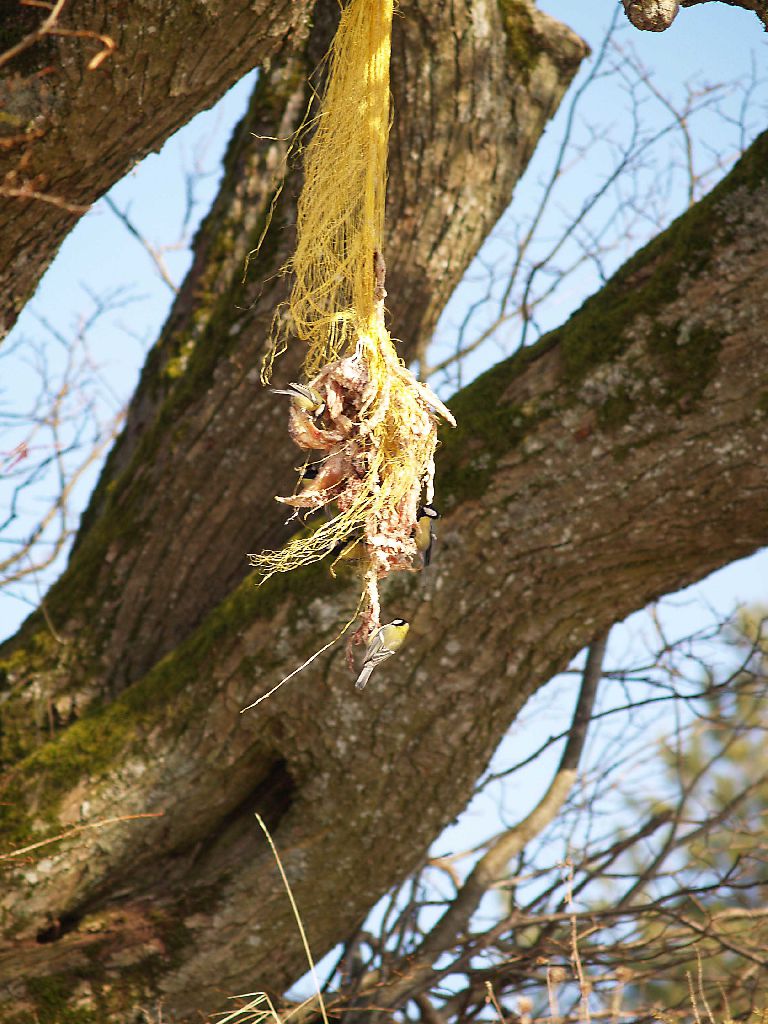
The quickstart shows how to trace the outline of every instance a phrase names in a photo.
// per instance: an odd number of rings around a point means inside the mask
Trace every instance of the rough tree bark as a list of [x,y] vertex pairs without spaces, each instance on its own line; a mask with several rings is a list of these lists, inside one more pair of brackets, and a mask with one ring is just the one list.
[[[232,271],[259,232],[259,213],[248,219],[248,205],[269,201],[276,152],[263,148],[248,162],[241,137],[230,153],[229,172],[249,174],[217,207],[201,234],[194,274],[144,375],[125,440],[108,467],[69,570],[49,598],[49,611],[68,643],[58,647],[37,617],[4,650],[3,813],[8,839],[18,846],[72,825],[125,813],[162,812],[162,817],[80,834],[11,869],[1,899],[0,979],[9,1009],[4,1020],[56,1004],[85,1020],[120,1020],[160,995],[181,1020],[218,1008],[227,995],[260,987],[278,992],[304,970],[300,941],[252,811],[263,813],[281,849],[316,956],[347,935],[378,896],[415,864],[438,831],[462,808],[477,775],[527,697],[609,622],[767,542],[764,504],[768,490],[768,364],[763,323],[768,312],[768,260],[759,243],[768,225],[768,139],[764,136],[723,184],[630,263],[562,329],[478,380],[452,403],[461,427],[447,438],[438,469],[444,519],[439,561],[426,577],[393,580],[385,605],[413,622],[409,644],[360,698],[338,652],[245,717],[236,712],[329,638],[354,605],[354,587],[333,583],[322,566],[255,588],[233,568],[233,558],[261,541],[244,523],[264,510],[276,479],[270,464],[291,458],[284,441],[284,413],[267,413],[248,378],[262,349],[264,317],[279,285],[269,285],[251,312],[233,311]],[[487,98],[501,105],[488,137],[498,142],[481,193],[458,173],[425,231],[418,220],[418,188],[406,159],[391,181],[395,216],[390,306],[399,325],[398,295],[448,275],[441,301],[507,197],[539,129],[583,51],[571,36],[543,21],[536,32],[527,6],[478,2],[443,12],[472,11],[472,22],[452,34],[404,3],[396,73],[403,76],[399,102],[440,113],[438,82],[455,89],[468,52],[497,76]],[[453,115],[422,119],[423,161],[439,153],[440,181],[477,146],[476,125]],[[265,79],[250,116],[286,122],[299,103],[295,68]],[[406,317],[414,338],[433,323],[438,304],[413,302]],[[468,228],[463,255],[440,234],[451,213]],[[156,593],[171,572],[188,573],[182,585]],[[281,254],[273,249],[252,279],[268,275]],[[447,38],[456,51],[456,70],[439,56]],[[419,80],[418,48],[435,58]],[[409,275],[413,264],[424,269],[416,287]],[[187,526],[183,513],[203,495]],[[189,324],[200,309],[202,330]]]

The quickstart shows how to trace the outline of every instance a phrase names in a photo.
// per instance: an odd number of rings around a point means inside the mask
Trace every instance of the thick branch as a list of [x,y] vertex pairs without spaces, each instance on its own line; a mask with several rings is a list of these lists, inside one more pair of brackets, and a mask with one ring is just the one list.
[[633,26],[643,31],[661,32],[668,29],[679,13],[680,7],[689,8],[705,3],[720,2],[754,12],[768,31],[768,0],[622,0],[625,13]]
[[[722,2],[728,5],[742,8],[748,11],[754,12],[768,31],[768,2],[765,0],[716,0],[716,2]],[[700,4],[715,2],[715,0],[681,0],[681,6],[685,8],[696,6]]]
[[666,30],[673,22],[679,11],[679,0],[622,0],[625,13],[632,24],[639,30],[659,32]]
[[[61,5],[54,27],[43,38],[38,29],[51,19],[44,12],[9,0],[10,12],[4,13],[0,49],[14,54],[0,72],[0,184],[0,338],[10,328],[78,216],[147,153],[156,149],[197,112],[210,106],[247,71],[278,53],[289,52],[305,31],[310,0],[237,0],[223,5],[192,0],[121,4],[98,0]],[[105,47],[98,37],[108,37],[117,47],[93,69],[92,60]]]

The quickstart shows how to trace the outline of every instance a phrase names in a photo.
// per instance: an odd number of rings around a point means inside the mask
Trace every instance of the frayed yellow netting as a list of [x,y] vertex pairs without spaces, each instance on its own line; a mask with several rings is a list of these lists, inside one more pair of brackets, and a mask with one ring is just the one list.
[[388,78],[393,0],[352,0],[343,10],[339,27],[328,57],[328,78],[315,135],[305,152],[305,183],[298,203],[297,250],[285,269],[295,276],[290,301],[276,313],[270,348],[263,367],[263,380],[268,383],[275,357],[284,351],[288,336],[294,334],[307,345],[303,381],[293,385],[289,432],[298,446],[312,454],[312,474],[303,471],[294,495],[277,499],[298,510],[333,512],[319,527],[279,549],[248,557],[265,578],[323,558],[350,542],[358,545],[354,563],[363,581],[364,613],[355,639],[364,641],[379,624],[378,581],[392,571],[419,568],[414,537],[420,506],[432,503],[438,416],[454,423],[450,413],[426,386],[417,381],[398,356],[384,321],[385,269],[382,253],[386,181],[386,156],[390,119]]
[[273,359],[284,347],[288,332],[309,344],[304,366],[307,377],[312,378],[322,367],[354,349],[359,333],[364,333],[374,315],[375,296],[374,251],[382,252],[385,206],[387,150],[390,121],[389,72],[393,0],[351,0],[342,13],[340,23],[327,59],[327,83],[314,137],[304,152],[304,185],[298,203],[296,252],[285,268],[293,273],[294,283],[287,310],[278,310],[273,329],[273,342],[264,367],[265,384],[270,377]]

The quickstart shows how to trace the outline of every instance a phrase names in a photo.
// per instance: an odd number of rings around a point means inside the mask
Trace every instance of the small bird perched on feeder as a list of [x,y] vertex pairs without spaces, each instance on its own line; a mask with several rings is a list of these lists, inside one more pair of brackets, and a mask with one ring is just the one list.
[[296,405],[310,415],[316,417],[323,414],[326,404],[322,396],[312,388],[296,382],[291,382],[286,389],[270,389],[273,394],[287,395],[293,399]]
[[380,627],[373,633],[368,645],[363,666],[355,684],[356,689],[360,690],[364,688],[374,669],[381,663],[396,653],[403,643],[409,630],[409,623],[401,618],[395,618],[391,622]]
[[434,539],[434,535],[432,527],[434,520],[440,518],[440,514],[432,505],[423,505],[418,509],[416,525],[413,536],[417,549],[422,555],[424,568],[430,565],[431,556]]
[[365,552],[364,539],[362,534],[357,534],[340,542],[336,546],[331,553],[333,560],[329,567],[330,575],[335,578],[336,576],[335,568],[338,562],[354,562],[365,558]]

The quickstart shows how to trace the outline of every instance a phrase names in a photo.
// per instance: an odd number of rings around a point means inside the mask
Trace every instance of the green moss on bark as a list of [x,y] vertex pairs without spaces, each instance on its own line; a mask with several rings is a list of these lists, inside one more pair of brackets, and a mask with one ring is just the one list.
[[498,0],[506,39],[506,53],[509,64],[527,82],[534,67],[542,52],[541,40],[536,30],[530,7],[520,0]]
[[493,477],[498,459],[513,450],[545,413],[544,403],[536,407],[501,400],[505,390],[548,346],[543,338],[538,344],[522,351],[479,377],[451,401],[451,408],[459,424],[456,430],[442,430],[442,443],[438,457],[438,488],[451,505],[482,495]]
[[743,188],[752,191],[765,184],[768,177],[768,132],[760,136],[725,179],[706,197],[680,217],[665,231],[631,258],[598,293],[587,300],[562,328],[555,332],[562,354],[564,378],[571,383],[578,383],[595,367],[611,358],[626,345],[624,330],[640,313],[651,316],[678,297],[685,279],[701,272],[708,263],[715,248],[726,242],[733,228],[720,206],[735,190]]
[[[723,204],[736,189],[754,190],[765,185],[768,175],[768,136],[765,132],[714,191],[626,263],[599,293],[587,300],[562,327],[483,374],[453,400],[451,405],[460,427],[455,431],[445,431],[438,462],[439,488],[452,502],[480,497],[494,475],[498,459],[519,444],[529,430],[553,408],[563,411],[577,396],[577,386],[598,367],[614,360],[631,343],[624,332],[642,314],[650,321],[648,349],[655,368],[653,380],[638,381],[638,391],[645,401],[671,405],[683,413],[698,401],[716,372],[722,338],[697,323],[666,325],[654,318],[678,297],[686,279],[700,273],[709,262],[716,247],[726,244],[734,225],[724,213]],[[503,401],[504,392],[535,360],[557,347],[559,354],[559,387],[551,402],[541,395],[536,410]],[[607,396],[597,410],[597,425],[602,429],[613,432],[627,421],[641,402],[623,386],[613,395]]]
[[648,347],[658,367],[665,400],[681,411],[691,407],[701,396],[716,372],[722,338],[713,332],[695,325],[689,329],[679,322],[669,329],[656,326],[649,341]]
[[14,1019],[19,1023],[33,1021],[37,1024],[99,1024],[102,1018],[95,1008],[71,1006],[71,999],[80,979],[70,974],[56,974],[43,977],[30,979],[26,982],[27,996],[34,1006],[34,1016],[21,1015]]
[[[93,786],[132,750],[141,755],[145,734],[198,706],[203,715],[210,695],[205,687],[199,687],[200,678],[213,671],[223,647],[232,644],[232,637],[257,620],[272,621],[281,605],[291,603],[293,621],[298,621],[305,603],[332,591],[338,586],[328,573],[326,563],[315,563],[295,573],[274,576],[261,587],[255,586],[255,576],[248,577],[183,644],[164,658],[149,673],[108,706],[92,705],[78,722],[16,764],[9,777],[0,807],[0,832],[4,839],[4,848],[16,848],[61,831],[57,816],[61,799],[86,778]],[[268,662],[259,659],[262,679]],[[34,807],[29,800],[31,793],[35,794]]]
[[617,430],[628,421],[631,415],[638,406],[625,388],[621,388],[617,393],[609,397],[598,409],[597,421],[599,428],[609,433]]

